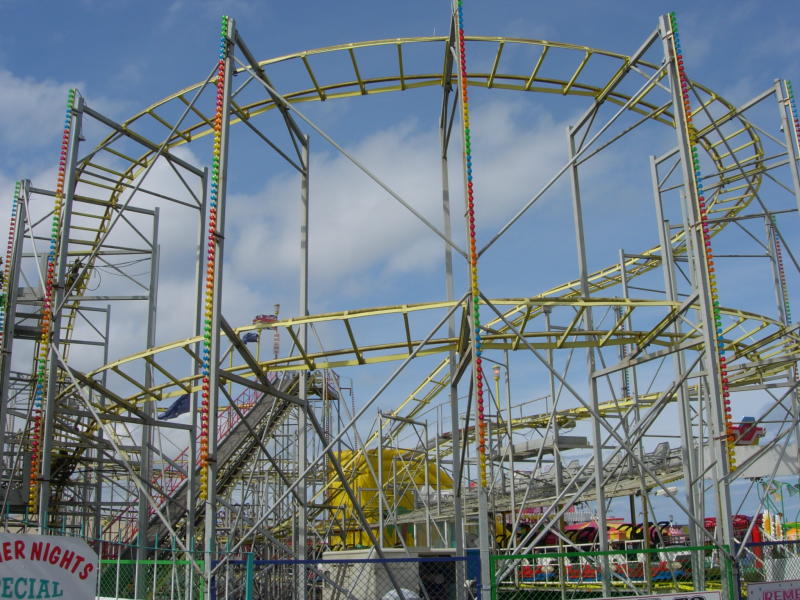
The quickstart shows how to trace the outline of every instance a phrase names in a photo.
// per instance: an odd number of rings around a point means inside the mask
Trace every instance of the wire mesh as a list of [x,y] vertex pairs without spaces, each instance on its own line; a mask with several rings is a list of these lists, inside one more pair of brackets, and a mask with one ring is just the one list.
[[[492,600],[567,600],[583,598],[618,597],[730,589],[731,573],[730,558],[724,548],[710,547],[668,547],[664,548],[552,553],[540,553],[521,555],[496,555],[490,557]],[[606,581],[610,591],[606,593],[603,588]]]
[[403,558],[371,559],[342,559],[254,561],[253,580],[253,598],[299,598],[301,588],[305,588],[308,600],[414,600],[454,600],[456,596],[456,568],[464,563],[464,557],[408,557]]
[[[139,560],[105,559],[100,561],[97,595],[101,598],[127,599],[142,598],[157,600],[175,600],[189,598],[204,598],[205,586],[203,579],[194,569],[188,560]],[[137,594],[136,584],[137,574],[140,579],[141,588]]]
[[748,585],[769,582],[780,582],[800,580],[800,541],[771,541],[746,544],[742,550],[739,560],[741,589],[742,597],[748,597]]

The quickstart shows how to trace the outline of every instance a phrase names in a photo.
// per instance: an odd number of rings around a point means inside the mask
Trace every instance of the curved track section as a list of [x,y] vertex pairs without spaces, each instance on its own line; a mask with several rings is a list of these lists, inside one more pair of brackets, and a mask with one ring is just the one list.
[[[557,352],[584,349],[601,352],[616,348],[621,356],[616,373],[679,353],[703,354],[703,327],[697,295],[674,300],[623,297],[618,291],[630,280],[661,267],[667,253],[676,259],[693,261],[684,229],[676,229],[668,239],[668,248],[657,245],[587,275],[585,284],[577,278],[526,298],[483,300],[483,348],[487,351]],[[459,367],[452,360],[464,361],[470,344],[466,300],[351,310],[279,320],[269,325],[294,342],[292,352],[256,361],[233,340],[264,325],[252,325],[224,332],[241,361],[219,368],[223,383],[266,392],[264,374],[306,372],[442,356],[406,397],[396,402],[390,416],[397,419],[382,443],[391,443],[451,385]],[[87,113],[106,124],[111,132],[75,164],[77,191],[68,248],[83,259],[72,281],[75,299],[64,306],[65,355],[101,251],[111,249],[106,239],[138,190],[169,200],[143,185],[144,177],[163,156],[200,177],[203,172],[180,158],[180,148],[213,135],[215,117],[208,99],[213,70],[207,81],[186,88],[150,106],[118,125],[87,108]],[[468,86],[512,92],[584,97],[596,107],[609,103],[645,122],[676,127],[666,69],[643,59],[581,46],[526,39],[467,36],[466,43],[475,54],[491,57],[489,69],[465,73]],[[295,85],[278,89],[288,106],[273,92],[258,100],[231,102],[230,125],[253,128],[260,115],[316,102],[427,88],[448,89],[457,82],[448,58],[450,37],[422,37],[354,43],[292,54],[257,63],[262,74],[276,72]],[[199,335],[147,349],[61,381],[57,405],[72,406],[80,391],[92,389],[94,406],[109,424],[134,413],[148,423],[145,406],[203,391]],[[691,82],[698,106],[693,114],[697,144],[713,167],[706,181],[711,236],[718,234],[757,198],[765,166],[765,152],[757,128],[732,105],[701,84]],[[729,353],[728,376],[733,390],[749,390],[782,378],[797,359],[798,339],[795,329],[775,318],[722,306],[721,336]],[[636,423],[642,431],[684,393],[697,401],[702,389],[683,380],[663,391],[620,394],[607,401],[520,416],[501,423],[511,431],[552,430],[595,419],[627,419],[633,411],[644,414]],[[275,437],[290,411],[287,399],[259,403],[240,424],[217,465],[219,494],[241,479],[268,437]],[[60,457],[56,497],[63,495],[99,426],[84,411],[66,410],[55,418],[57,434],[74,443]],[[163,540],[183,516],[188,505],[186,487],[169,490],[167,502],[180,507],[164,521],[149,520],[147,538]],[[301,329],[323,323],[348,343],[314,351],[301,342]],[[339,498],[330,494],[329,473],[324,473],[314,492],[312,520],[329,511]],[[327,82],[321,65],[331,59],[352,63],[352,76]],[[533,67],[523,72],[506,68],[502,56],[514,52],[533,53]],[[663,464],[660,480],[650,471],[646,489],[672,480],[678,474],[674,451]],[[616,476],[618,494],[628,494],[637,485],[633,470],[624,477],[612,470],[608,482]],[[237,71],[238,91],[257,84],[255,64]],[[378,51],[383,58],[379,75],[365,76],[367,57]],[[360,331],[380,327],[382,341],[363,341]],[[124,391],[114,391],[103,383],[109,378],[126,382]],[[585,314],[606,314],[589,328],[582,325]],[[440,436],[435,456],[449,454],[448,440]],[[373,447],[378,435],[374,431],[356,446]],[[421,50],[439,63],[413,61]],[[448,313],[462,326],[447,332]],[[627,78],[635,79],[637,92],[625,92]],[[475,429],[466,425],[461,433],[469,440]],[[576,501],[593,497],[581,487]],[[423,452],[430,457],[433,445],[425,441]],[[425,337],[431,322],[441,325]],[[202,218],[200,203],[191,207]],[[272,408],[280,401],[279,418]],[[539,490],[545,498],[549,482]]]

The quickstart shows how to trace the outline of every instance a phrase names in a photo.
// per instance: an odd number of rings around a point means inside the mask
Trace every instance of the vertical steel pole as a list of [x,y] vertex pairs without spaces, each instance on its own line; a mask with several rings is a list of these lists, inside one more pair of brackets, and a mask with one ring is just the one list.
[[[695,438],[692,427],[692,412],[688,384],[684,382],[678,389],[678,402],[680,425],[681,451],[684,480],[687,484],[686,495],[687,508],[697,521],[703,522],[704,515],[698,515],[696,508],[697,495],[702,493],[702,478],[698,490],[695,454]],[[650,156],[651,179],[661,254],[662,271],[667,299],[674,302],[678,300],[677,282],[675,275],[675,262],[670,239],[669,223],[665,217],[655,157]],[[692,571],[695,589],[700,589],[703,572],[702,565],[696,552],[692,552]],[[674,354],[674,367],[676,378],[682,381],[685,370],[684,353],[679,351]],[[688,531],[691,545],[695,547],[699,544],[700,534],[695,523],[690,521]],[[673,333],[681,334],[680,320],[676,320],[672,327]]]
[[[97,433],[97,446],[95,450],[95,493],[94,524],[93,528],[95,540],[100,540],[102,533],[102,509],[103,505],[102,500],[103,492],[102,469],[101,461],[103,456],[102,443],[104,432],[103,428],[98,428]],[[109,360],[109,344],[110,320],[111,305],[107,305],[105,312],[104,344],[103,349],[103,364],[108,364]],[[105,388],[107,381],[107,370],[104,370],[102,376],[101,383]],[[98,393],[99,401],[101,407],[105,405],[105,397]],[[98,541],[98,555],[102,547],[102,543]]]
[[[709,395],[710,415],[710,440],[718,519],[717,542],[729,547],[725,554],[729,556],[735,542],[732,531],[730,490],[727,480],[730,471],[727,443],[727,431],[721,386],[720,365],[715,334],[716,328],[710,288],[708,264],[702,252],[705,247],[699,204],[699,193],[695,183],[689,131],[681,90],[681,86],[673,44],[674,33],[668,17],[664,14],[660,19],[659,28],[668,69],[683,183],[683,205],[688,224],[687,249],[694,252],[693,287],[699,294],[700,317],[704,342],[704,364]],[[730,598],[739,598],[738,589],[727,589],[727,578],[723,586]]]
[[431,537],[431,518],[430,501],[431,497],[430,490],[430,478],[428,456],[428,441],[429,437],[428,426],[428,422],[426,418],[424,430],[425,430],[425,441],[423,451],[425,457],[422,462],[424,470],[425,500],[426,522],[426,545],[428,548],[432,548]]
[[[187,464],[186,524],[185,539],[186,546],[193,554],[196,549],[195,531],[196,509],[197,471],[198,467],[197,438],[198,415],[200,394],[196,392],[191,394],[190,400],[192,429],[189,434]],[[204,249],[206,238],[204,227],[204,218],[208,204],[209,169],[205,167],[201,179],[201,206],[199,207],[197,229],[197,247],[195,281],[197,293],[195,305],[195,336],[203,336],[203,312],[204,292],[203,285],[205,272]],[[194,375],[199,378],[200,372],[200,366],[195,358],[191,358],[191,370]],[[194,577],[194,569],[187,567],[187,589],[191,589],[192,581]],[[202,355],[202,342],[198,342],[195,346],[195,353],[198,357]]]
[[471,380],[472,385],[471,392],[474,398],[477,470],[478,476],[478,520],[480,564],[480,596],[482,600],[488,600],[491,592],[490,581],[490,548],[492,540],[490,536],[489,518],[486,445],[486,424],[484,416],[481,328],[480,317],[480,292],[478,280],[478,255],[475,237],[475,204],[473,188],[471,134],[467,88],[468,82],[465,49],[466,45],[463,27],[463,8],[461,0],[454,0],[453,5],[453,18],[458,20],[458,25],[454,28],[458,35],[458,52],[459,66],[457,70],[462,114],[461,133],[466,237],[468,241],[467,265],[469,269],[470,293],[467,311],[470,336]]
[[794,193],[799,210],[800,208],[800,171],[798,167],[798,159],[797,134],[796,129],[793,124],[792,108],[788,94],[784,94],[784,88],[780,80],[775,80],[775,93],[778,104],[779,112],[781,119],[781,125],[786,143],[787,153],[787,157],[792,178]]
[[[558,441],[560,433],[560,427],[557,418],[552,418],[553,442],[553,466],[555,477],[554,484],[556,497],[560,497],[563,486],[563,466]],[[554,416],[557,408],[556,388],[555,384],[554,355],[552,345],[548,343],[547,355],[549,384],[549,389],[552,405],[552,413]],[[562,600],[566,600],[567,595],[566,586],[566,579],[565,558],[560,556],[558,560],[560,596]],[[550,316],[553,308],[549,306],[542,306],[545,319],[545,328],[547,332],[551,332],[551,325]],[[558,536],[558,552],[562,554],[564,550],[562,537]],[[558,529],[562,530],[564,521],[562,516],[558,524]],[[516,533],[514,529],[512,536]]]
[[[301,177],[300,213],[300,241],[301,248],[300,266],[299,313],[302,318],[309,314],[308,305],[309,227],[309,139],[307,135],[302,138],[301,154],[303,170]],[[308,434],[307,411],[314,410],[307,400],[308,371],[304,369],[299,372],[299,387],[298,396],[302,406],[298,410],[298,473],[303,473],[307,467]],[[296,489],[301,504],[297,508],[297,541],[296,555],[299,561],[306,560],[307,550],[306,546],[307,540],[307,478],[302,476]],[[307,596],[307,588],[305,579],[306,565],[300,562],[297,569],[297,588],[299,600],[304,600]],[[308,325],[304,323],[300,326],[299,337],[303,348],[307,350],[308,340]]]
[[7,463],[7,457],[13,457],[14,452],[6,452],[5,443],[5,437],[8,414],[10,374],[18,289],[21,269],[21,261],[27,216],[25,199],[29,194],[29,182],[25,181],[20,187],[18,196],[13,200],[16,204],[16,218],[13,239],[9,241],[12,245],[10,264],[6,265],[8,276],[6,283],[7,293],[5,300],[5,313],[3,327],[3,338],[0,359],[2,366],[0,370],[0,477],[6,478],[6,466],[10,472],[13,468],[13,464]]
[[[383,501],[384,493],[384,472],[383,467],[384,445],[383,425],[384,421],[383,413],[379,412],[378,417],[379,424],[378,433],[378,459],[377,470],[378,480],[377,484],[378,488],[377,498],[378,506],[378,535],[379,545],[381,548],[385,547],[384,516],[384,505]],[[368,460],[368,455],[365,455],[365,460]]]
[[[516,511],[515,471],[515,460],[513,452],[513,422],[511,396],[510,381],[510,366],[508,349],[504,350],[505,362],[505,376],[506,406],[508,418],[508,432],[510,451],[509,455],[510,477],[511,484],[510,489],[510,507],[512,518],[512,522],[516,521],[515,513]],[[513,540],[509,539],[509,548],[513,548]]]
[[766,213],[764,220],[766,244],[768,249],[767,254],[769,259],[772,272],[773,286],[776,301],[777,317],[784,325],[788,324],[785,308],[783,290],[777,258],[776,246],[777,240],[777,233],[770,215]]
[[[608,539],[603,463],[599,407],[596,380],[594,376],[595,366],[594,348],[588,347],[587,354],[588,386],[592,408],[597,417],[592,418],[592,428],[596,503],[598,511],[598,530],[600,550],[604,552],[608,551]],[[570,176],[573,204],[573,211],[580,283],[582,296],[587,299],[590,297],[581,199],[577,165],[573,159],[575,155],[575,145],[573,129],[570,125],[567,132],[570,165]],[[601,564],[603,595],[608,597],[611,591],[609,558],[607,554],[601,554]],[[584,326],[587,331],[593,331],[592,309],[588,306],[584,313]]]
[[[436,512],[437,517],[441,517],[441,476],[440,447],[439,447],[441,436],[442,411],[441,412],[442,405],[441,404],[436,407],[437,417],[436,422],[435,445],[435,450],[436,486],[437,490],[436,503],[437,503]],[[442,545],[442,547],[445,547],[444,539]]]
[[218,163],[217,170],[216,227],[211,239],[216,248],[214,257],[213,280],[211,287],[211,313],[207,327],[210,332],[209,362],[207,458],[207,472],[204,533],[205,574],[206,596],[210,600],[215,594],[211,573],[216,556],[216,516],[217,508],[216,489],[217,429],[219,382],[220,334],[223,266],[224,252],[226,195],[229,135],[229,121],[231,98],[231,79],[234,66],[232,41],[235,37],[235,25],[233,19],[227,19],[222,42],[227,49],[221,62],[224,67],[224,76],[220,109]]
[[[645,451],[643,442],[641,437],[637,447],[640,462],[637,469],[640,480],[640,494],[642,505],[642,547],[647,551],[650,547],[649,518],[648,505],[648,493],[643,465],[645,460]],[[631,369],[630,387],[628,391],[634,404],[634,415],[637,423],[641,422],[641,412],[639,406],[637,373],[635,367]],[[629,298],[628,278],[625,266],[625,257],[623,249],[620,249],[620,268],[622,292],[625,299]],[[651,555],[645,551],[643,558],[644,576],[648,593],[652,590]],[[635,500],[631,495],[631,515],[632,525],[636,528]],[[633,329],[629,316],[627,324],[629,330]],[[622,371],[624,378],[627,370]]]
[[[63,214],[61,220],[61,234],[56,259],[56,283],[52,303],[51,339],[50,346],[53,351],[60,351],[61,318],[63,310],[65,287],[65,276],[67,264],[70,233],[70,226],[76,181],[76,168],[81,132],[84,99],[77,94],[72,111],[72,124],[67,162],[65,170],[64,199]],[[54,443],[54,431],[58,370],[57,361],[49,358],[48,368],[46,406],[44,413],[41,444],[41,468],[39,498],[39,529],[44,534],[48,527],[50,494],[51,456]]]
[[[453,534],[456,556],[461,557],[465,556],[462,496],[462,485],[460,457],[461,457],[461,445],[459,421],[458,390],[455,380],[457,368],[455,352],[449,351],[448,356],[449,380],[449,403],[450,407],[453,487]],[[447,240],[452,240],[452,225],[450,211],[448,156],[449,138],[448,123],[451,117],[448,108],[450,95],[452,88],[450,81],[452,65],[450,61],[455,51],[454,40],[454,21],[451,21],[451,36],[446,61],[451,67],[445,70],[446,81],[444,86],[439,124],[442,189],[443,224],[444,234]],[[446,299],[451,302],[454,298],[452,247],[445,242],[444,249],[445,283]],[[463,600],[466,596],[466,573],[464,561],[457,561],[455,567],[455,576],[456,600]],[[448,336],[452,339],[455,335],[454,316],[448,319]],[[444,542],[449,546],[449,535]]]
[[[800,210],[800,169],[798,165],[798,145],[800,141],[798,137],[798,127],[795,123],[795,108],[792,104],[791,90],[788,81],[782,83],[780,80],[775,80],[775,92],[781,119],[781,125],[786,142],[788,162],[793,184],[794,194]],[[796,388],[792,393],[792,404],[795,420],[800,423],[800,397]],[[799,423],[795,433],[798,460],[800,460],[800,425]],[[797,366],[791,369],[792,377],[797,377]],[[786,88],[786,95],[784,95],[784,84]],[[788,324],[788,314],[785,322]]]
[[[152,458],[153,426],[145,420],[142,426],[141,434],[140,463],[140,473],[144,489],[139,491],[137,523],[138,530],[136,556],[135,596],[140,599],[145,595],[147,573],[142,562],[147,559],[148,549],[147,533],[149,522],[149,508],[147,488],[152,484]],[[156,322],[157,314],[157,296],[159,261],[158,231],[159,227],[159,208],[156,207],[153,214],[153,222],[151,244],[151,263],[148,298],[146,340],[147,348],[155,347]],[[151,389],[153,382],[152,365],[145,363],[144,384],[146,389]],[[146,402],[142,408],[145,415],[149,418],[153,418],[155,414],[155,401],[151,399]]]

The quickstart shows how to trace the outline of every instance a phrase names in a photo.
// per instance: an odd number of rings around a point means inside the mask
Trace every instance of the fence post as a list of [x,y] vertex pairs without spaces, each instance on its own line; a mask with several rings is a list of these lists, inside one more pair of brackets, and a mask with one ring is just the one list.
[[491,600],[497,600],[497,592],[496,569],[496,564],[498,557],[494,555],[490,555],[490,588]]
[[254,568],[254,557],[253,552],[248,552],[246,562],[246,577],[245,596],[245,600],[253,600],[253,590]]
[[724,555],[725,561],[725,577],[727,584],[728,593],[730,600],[740,600],[742,591],[741,588],[740,573],[738,569],[734,569],[732,554],[730,546],[725,545],[723,547],[725,551]]

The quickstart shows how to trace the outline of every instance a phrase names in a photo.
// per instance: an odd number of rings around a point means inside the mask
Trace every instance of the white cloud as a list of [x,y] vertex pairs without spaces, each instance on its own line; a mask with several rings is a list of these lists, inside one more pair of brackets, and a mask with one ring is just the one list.
[[[324,289],[361,290],[365,279],[372,283],[406,273],[430,271],[441,264],[442,242],[434,233],[341,155],[326,153],[313,153],[311,172],[311,278]],[[478,220],[486,232],[491,233],[537,191],[564,160],[564,145],[551,142],[563,136],[564,127],[545,115],[532,120],[527,117],[529,106],[522,102],[496,100],[473,114],[474,158]],[[227,261],[234,277],[246,280],[264,276],[285,278],[296,272],[299,262],[298,222],[299,175],[276,177],[266,183],[261,192],[247,196],[231,195],[229,200]],[[440,230],[442,226],[441,169],[438,148],[438,131],[420,128],[416,122],[410,121],[373,133],[347,149]],[[464,234],[460,140],[454,138],[450,153],[451,208],[455,238],[462,247]]]
[[8,144],[21,145],[26,147],[39,146],[52,141],[55,134],[60,131],[64,116],[68,89],[74,87],[81,87],[81,83],[71,82],[59,82],[49,79],[40,81],[30,78],[21,78],[4,69],[0,69],[0,88],[3,92],[0,96],[0,140]]
[[195,14],[199,13],[208,16],[219,17],[223,15],[234,16],[241,19],[254,14],[257,9],[262,12],[267,8],[264,3],[257,3],[247,0],[173,0],[166,9],[164,17],[160,22],[160,27],[165,30],[173,27],[180,21],[185,19],[187,11]]

